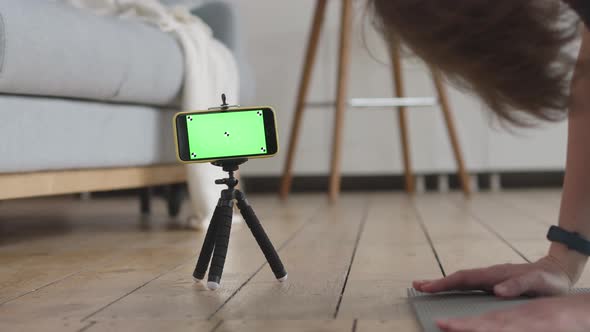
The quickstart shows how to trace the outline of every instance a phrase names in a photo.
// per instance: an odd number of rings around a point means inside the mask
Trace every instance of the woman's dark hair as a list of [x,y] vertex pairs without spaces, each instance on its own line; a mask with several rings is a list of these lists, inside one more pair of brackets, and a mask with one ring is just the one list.
[[528,114],[538,119],[552,121],[563,119],[568,105],[571,72],[574,62],[571,45],[578,37],[578,20],[560,0],[370,0],[370,6],[375,15],[377,28],[383,33],[389,43],[400,40],[415,54],[458,86],[473,91],[501,118],[513,124],[525,126],[531,124],[524,114]]

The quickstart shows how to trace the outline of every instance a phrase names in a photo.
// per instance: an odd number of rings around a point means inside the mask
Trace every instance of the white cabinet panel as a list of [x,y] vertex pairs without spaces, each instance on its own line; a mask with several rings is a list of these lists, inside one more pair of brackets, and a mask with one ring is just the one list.
[[490,157],[489,169],[494,170],[507,171],[542,170],[563,170],[565,166],[567,135],[567,124],[565,122],[556,124],[547,124],[540,128],[523,130],[519,130],[518,133],[510,133],[505,130],[499,130],[492,128],[488,130],[490,138],[489,153]]

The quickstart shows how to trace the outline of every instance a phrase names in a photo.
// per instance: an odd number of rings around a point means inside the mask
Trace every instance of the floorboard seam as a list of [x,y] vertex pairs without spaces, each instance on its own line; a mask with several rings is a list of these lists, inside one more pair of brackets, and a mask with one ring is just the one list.
[[96,324],[97,324],[97,321],[90,321],[89,323],[77,331],[78,332],[82,332],[86,331],[90,328]]
[[137,287],[102,307],[88,315],[82,318],[80,321],[83,322],[112,305],[147,285],[153,281],[158,279],[164,275],[168,273],[172,272],[190,262],[195,260],[195,257],[191,257],[190,259],[183,262],[161,273]]
[[211,330],[210,332],[214,332],[218,330],[221,325],[222,325],[224,321],[222,320],[220,320]]
[[425,224],[422,216],[419,211],[419,210],[416,205],[415,201],[412,200],[412,206],[415,213],[416,214],[419,225],[427,240],[431,248],[431,250],[438,264],[440,270],[443,276],[446,277],[447,275],[444,268],[434,244]]
[[502,199],[498,199],[497,197],[491,196],[490,199],[500,204],[504,204],[508,205],[511,209],[516,211],[520,213],[522,215],[533,220],[536,224],[546,225],[550,225],[553,223],[544,221],[532,214],[523,209],[519,206],[507,201],[505,201]]
[[[530,263],[532,262],[520,251],[499,233],[490,225],[484,221],[473,211],[472,207],[467,207],[470,214],[478,224],[479,224],[485,229],[491,233],[502,242],[512,249],[516,253],[527,262]],[[460,203],[454,200],[453,201],[454,205],[461,209]]]
[[86,270],[81,270],[83,271],[78,271],[67,275],[34,289],[18,295],[8,299],[2,302],[0,302],[0,306],[5,305],[5,304],[23,297],[38,291],[55,284],[67,279],[84,271]]
[[345,278],[338,300],[336,308],[333,317],[335,319],[337,318],[344,295],[346,288],[347,284],[351,271],[359,244],[368,218],[371,202],[367,201],[359,226],[356,238],[355,243],[351,256],[350,261]]
[[[164,275],[173,271],[181,267],[194,261],[197,257],[191,257],[190,259],[168,270],[163,272],[152,279],[143,284],[129,292],[118,298],[81,319],[81,322],[83,322],[117,302],[149,284],[150,283],[160,278]],[[25,293],[1,303],[0,302],[0,306],[10,301],[12,301],[26,295],[37,291],[41,289],[64,280],[75,275],[83,272],[89,270],[89,268],[80,271],[76,272],[54,281],[29,292]],[[92,325],[85,327],[88,328]]]
[[530,263],[532,262],[519,250],[514,246],[506,239],[488,224],[482,221],[476,216],[472,214],[472,215],[481,226],[483,227],[504,243],[509,247],[522,258],[527,262]]
[[[320,213],[322,206],[319,206],[316,210],[312,215],[307,222],[306,222],[298,229],[286,240],[276,249],[278,253],[284,248],[298,236],[305,228],[314,223],[318,222],[317,217]],[[268,263],[266,261],[248,278],[227,298],[213,313],[208,316],[207,320],[211,320],[220,310],[242,290],[244,286],[258,274]]]
[[[64,276],[32,290],[26,292],[13,297],[1,302],[0,301],[0,306],[23,297],[41,290],[45,288],[61,282],[74,276],[85,272],[90,271],[100,265],[96,263],[83,269]],[[115,259],[114,257],[110,258],[104,262],[109,262]]]

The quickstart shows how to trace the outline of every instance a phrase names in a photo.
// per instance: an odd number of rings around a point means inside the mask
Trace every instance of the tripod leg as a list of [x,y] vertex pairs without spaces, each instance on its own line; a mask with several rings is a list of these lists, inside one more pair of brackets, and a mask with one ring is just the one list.
[[216,232],[217,226],[219,223],[219,207],[216,207],[208,228],[202,247],[200,253],[193,275],[194,279],[197,281],[203,280],[208,267],[215,244]]
[[237,205],[240,211],[263,253],[277,279],[281,282],[287,280],[287,273],[275,249],[259,221],[252,207],[248,203],[244,194],[240,191],[236,190],[236,195]]
[[233,199],[223,199],[219,201],[221,204],[216,208],[219,210],[217,219],[215,243],[211,264],[209,272],[207,285],[209,289],[214,290],[218,289],[219,287],[227,253],[231,228],[233,212]]

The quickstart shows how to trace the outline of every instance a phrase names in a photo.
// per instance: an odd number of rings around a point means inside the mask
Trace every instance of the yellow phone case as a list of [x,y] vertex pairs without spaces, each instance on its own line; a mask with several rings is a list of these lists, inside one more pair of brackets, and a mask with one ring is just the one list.
[[[178,142],[178,136],[176,124],[177,118],[181,116],[193,114],[214,113],[218,113],[224,111],[219,108],[205,110],[197,111],[187,111],[176,113],[172,120],[174,135],[174,139],[176,154],[177,161],[184,164],[205,163],[221,160],[236,159],[235,157],[222,158],[212,159],[193,161],[185,161],[180,158],[180,154]],[[278,154],[280,150],[278,130],[276,115],[275,111],[272,107],[268,106],[255,106],[251,107],[241,107],[229,108],[224,112],[240,111],[253,110],[266,109],[270,109],[274,116],[275,128],[277,129],[276,142],[277,149],[276,153],[270,155],[252,156],[247,159],[257,159],[268,158],[273,157]]]

